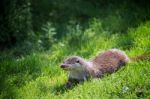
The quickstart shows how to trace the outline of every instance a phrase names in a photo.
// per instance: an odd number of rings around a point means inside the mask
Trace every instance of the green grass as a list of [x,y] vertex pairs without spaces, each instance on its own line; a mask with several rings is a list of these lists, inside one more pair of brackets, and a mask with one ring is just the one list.
[[136,28],[129,29],[126,34],[116,33],[109,33],[108,31],[104,31],[99,20],[96,20],[89,24],[91,24],[87,30],[82,31],[78,28],[73,30],[65,37],[61,39],[58,43],[53,45],[49,51],[41,53],[34,53],[30,55],[23,57],[15,58],[11,58],[8,54],[8,57],[5,52],[1,57],[0,66],[0,80],[1,78],[0,87],[0,98],[4,98],[8,99],[9,98],[34,99],[38,98],[51,99],[69,99],[67,98],[76,99],[80,98],[83,99],[107,99],[111,98],[113,99],[122,98],[129,99],[143,98],[150,99],[150,61],[148,60],[137,62],[132,62],[127,65],[111,75],[107,75],[101,79],[92,79],[83,83],[78,85],[71,89],[65,89],[63,86],[67,80],[67,73],[60,69],[59,66],[67,56],[74,55],[78,55],[90,60],[92,58],[98,53],[111,48],[118,48],[123,50],[130,56],[128,57],[133,57],[144,54],[150,54],[150,22],[143,23]]

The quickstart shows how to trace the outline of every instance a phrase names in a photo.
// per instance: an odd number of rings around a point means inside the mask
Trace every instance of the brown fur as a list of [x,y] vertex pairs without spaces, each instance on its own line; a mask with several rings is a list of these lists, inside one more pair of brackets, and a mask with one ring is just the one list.
[[113,52],[114,48],[113,50],[109,50],[100,54],[94,59],[93,58],[92,62],[94,65],[94,69],[95,67],[98,71],[98,72],[102,73],[98,76],[104,75],[102,74],[106,73],[112,73],[118,69],[122,66],[128,63],[129,61],[129,59],[127,55],[123,52],[119,50],[114,49],[116,50],[114,51]]
[[139,61],[146,60],[150,59],[150,55],[142,55],[138,56],[130,58],[132,61]]
[[[126,54],[122,51],[117,49],[111,49],[106,51],[102,53],[101,53],[94,58],[94,59],[87,61],[84,59],[78,56],[74,56],[70,57],[67,59],[65,61],[61,66],[62,69],[69,71],[69,78],[68,83],[70,86],[70,82],[77,81],[77,82],[86,80],[90,77],[97,78],[101,77],[106,73],[112,73],[119,69],[121,67],[128,63],[130,60]],[[145,58],[144,56],[138,57],[133,59],[136,60]]]

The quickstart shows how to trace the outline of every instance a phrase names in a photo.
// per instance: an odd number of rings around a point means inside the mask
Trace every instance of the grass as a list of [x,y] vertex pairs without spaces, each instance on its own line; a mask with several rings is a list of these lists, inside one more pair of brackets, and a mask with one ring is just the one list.
[[129,29],[126,34],[118,33],[109,33],[108,31],[104,31],[99,20],[94,20],[89,27],[89,28],[82,32],[79,28],[77,28],[69,32],[67,36],[61,39],[58,43],[53,45],[49,51],[41,53],[34,53],[30,55],[23,57],[16,58],[12,58],[5,53],[1,56],[0,65],[0,80],[1,78],[0,87],[0,98],[31,99],[40,98],[49,99],[53,98],[54,99],[66,99],[70,98],[72,99],[76,98],[85,99],[106,99],[113,98],[111,99],[124,98],[134,99],[139,98],[143,98],[150,99],[150,61],[146,60],[138,62],[132,62],[127,65],[111,75],[107,75],[101,79],[92,79],[83,83],[78,85],[71,89],[65,89],[63,85],[64,85],[67,80],[67,73],[60,69],[59,66],[67,56],[74,55],[78,55],[88,59],[94,58],[96,54],[110,48],[118,48],[123,50],[131,57],[135,57],[139,55],[146,54],[150,54],[150,22],[143,23],[136,28]]

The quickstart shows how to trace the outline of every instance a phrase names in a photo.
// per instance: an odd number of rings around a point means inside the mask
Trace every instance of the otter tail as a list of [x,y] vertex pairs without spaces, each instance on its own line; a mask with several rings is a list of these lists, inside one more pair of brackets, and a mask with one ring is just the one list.
[[129,58],[132,60],[130,61],[141,61],[146,60],[150,60],[150,55],[141,55],[139,56]]

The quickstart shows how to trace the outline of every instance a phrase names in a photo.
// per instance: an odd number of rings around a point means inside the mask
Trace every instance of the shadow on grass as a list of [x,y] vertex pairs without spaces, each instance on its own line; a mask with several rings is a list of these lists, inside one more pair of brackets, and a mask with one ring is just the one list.
[[72,85],[68,87],[67,84],[67,83],[57,86],[56,85],[53,89],[53,93],[56,95],[63,94],[68,91],[71,90],[77,86],[77,85],[82,84],[83,84],[83,82],[81,83],[73,83]]

